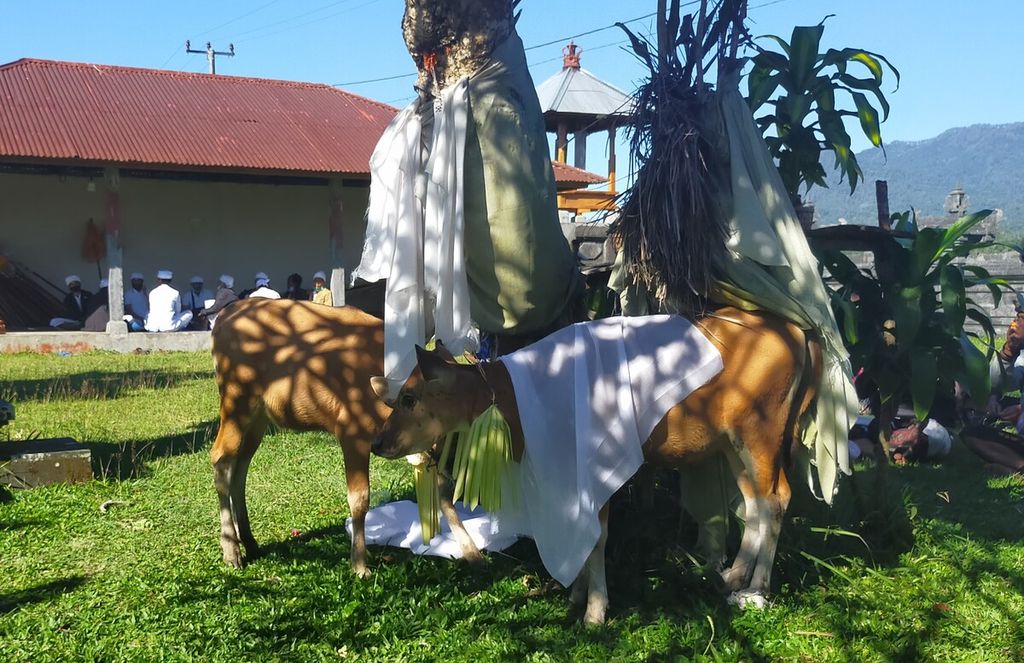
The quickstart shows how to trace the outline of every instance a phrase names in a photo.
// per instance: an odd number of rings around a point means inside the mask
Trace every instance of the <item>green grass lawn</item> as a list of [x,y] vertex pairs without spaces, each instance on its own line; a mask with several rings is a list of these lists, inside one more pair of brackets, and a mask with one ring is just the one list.
[[[837,506],[829,511],[808,498],[796,501],[785,527],[776,566],[774,603],[764,611],[740,611],[725,604],[713,580],[702,578],[685,553],[694,529],[681,521],[667,491],[657,493],[654,511],[642,512],[626,494],[615,503],[609,546],[610,622],[602,628],[584,629],[567,603],[567,592],[551,584],[530,541],[521,542],[480,569],[391,549],[371,548],[372,578],[360,582],[349,572],[345,493],[340,451],[328,435],[283,432],[268,436],[250,468],[249,501],[254,530],[266,553],[239,572],[221,565],[216,502],[207,452],[216,425],[217,397],[208,354],[94,355],[74,356],[0,355],[0,396],[16,400],[18,418],[0,437],[71,436],[92,445],[97,480],[84,485],[55,486],[16,492],[14,501],[0,506],[0,661],[101,660],[424,660],[600,660],[1003,661],[1024,659],[1024,484],[1018,479],[987,480],[977,459],[959,446],[944,465],[900,468],[892,472],[913,527],[913,543],[896,543],[880,530],[857,523],[856,498],[871,501],[874,482],[869,469],[844,482]],[[412,495],[410,465],[373,460],[374,502]],[[102,515],[97,507],[108,499],[119,502]]]

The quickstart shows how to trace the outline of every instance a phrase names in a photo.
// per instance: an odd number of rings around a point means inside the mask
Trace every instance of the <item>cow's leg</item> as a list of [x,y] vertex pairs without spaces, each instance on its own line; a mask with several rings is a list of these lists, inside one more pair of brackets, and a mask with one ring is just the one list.
[[771,575],[784,516],[791,497],[791,490],[785,474],[772,459],[765,459],[760,465],[758,473],[758,491],[765,495],[764,501],[766,506],[762,513],[763,539],[749,587],[750,592],[764,596],[769,592]]
[[571,588],[569,600],[571,605],[578,606],[583,606],[587,598],[588,588],[589,571],[586,563],[574,581]]
[[364,440],[352,441],[339,434],[339,439],[343,452],[346,475],[347,491],[347,499],[352,519],[353,530],[350,559],[352,571],[360,578],[367,578],[371,573],[367,565],[367,557],[365,537],[365,523],[369,502],[369,465],[370,443]]
[[783,515],[788,504],[790,489],[779,466],[784,423],[763,422],[757,426],[746,427],[742,432],[743,447],[734,447],[736,459],[742,466],[737,482],[747,506],[745,529],[740,551],[731,569],[723,576],[729,589],[733,592],[728,600],[743,607],[765,607],[772,567]]
[[601,531],[598,541],[587,560],[585,567],[587,575],[587,605],[583,623],[590,625],[604,624],[608,603],[605,564],[605,550],[608,530],[607,526],[608,512],[609,508],[607,504],[600,511],[599,516]]
[[437,485],[440,498],[441,510],[446,519],[453,534],[461,549],[463,558],[471,564],[482,564],[484,560],[481,552],[469,534],[454,507],[452,496],[452,489],[449,479],[438,472],[437,477]]
[[231,484],[239,453],[243,443],[245,428],[248,424],[248,415],[240,411],[236,405],[222,397],[221,416],[218,434],[211,448],[211,459],[214,470],[214,477],[219,505],[221,527],[220,542],[225,563],[239,569],[243,564],[231,501]]
[[749,452],[741,446],[735,444],[726,454],[736,482],[744,501],[745,515],[744,529],[739,550],[731,566],[721,573],[727,591],[734,592],[744,589],[748,586],[761,545],[760,532],[760,515],[762,507],[757,498]]
[[685,464],[679,467],[682,506],[698,523],[698,536],[696,546],[696,554],[704,560],[705,568],[715,571],[720,571],[726,557],[726,553],[730,508],[729,508],[733,493],[726,484],[725,460],[719,453],[691,464]]
[[245,432],[242,445],[236,460],[230,483],[231,487],[231,503],[235,520],[238,537],[245,550],[247,560],[255,558],[259,553],[259,547],[252,533],[247,507],[246,494],[247,475],[252,458],[259,446],[267,428],[268,421],[264,412],[254,416]]

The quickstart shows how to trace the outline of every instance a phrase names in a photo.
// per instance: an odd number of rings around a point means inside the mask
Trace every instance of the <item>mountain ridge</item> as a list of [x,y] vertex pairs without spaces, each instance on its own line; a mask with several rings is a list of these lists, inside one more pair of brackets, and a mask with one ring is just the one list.
[[813,187],[807,198],[815,203],[818,225],[832,225],[842,218],[850,223],[873,224],[877,222],[874,180],[881,179],[888,181],[890,208],[893,213],[914,207],[921,216],[943,216],[945,198],[958,184],[968,194],[970,211],[1000,208],[1006,213],[1001,233],[1018,232],[1024,229],[1024,121],[1006,124],[979,124],[949,129],[934,137],[918,141],[895,141],[885,145],[885,152],[874,147],[856,154],[865,177],[851,197],[847,182],[840,183],[838,173],[832,169],[831,156],[826,156],[824,165],[828,174],[829,188]]

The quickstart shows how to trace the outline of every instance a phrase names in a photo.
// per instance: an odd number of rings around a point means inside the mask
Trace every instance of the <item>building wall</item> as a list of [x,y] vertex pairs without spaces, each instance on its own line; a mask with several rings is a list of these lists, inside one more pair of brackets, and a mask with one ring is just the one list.
[[[250,286],[257,271],[267,271],[273,286],[283,290],[288,273],[299,272],[308,287],[316,270],[329,271],[329,195],[327,186],[217,183],[134,178],[125,178],[120,182],[123,261],[125,272],[141,271],[152,286],[157,269],[169,268],[175,271],[175,286],[183,290],[192,274],[202,275],[212,289],[219,274],[226,272],[236,277],[236,290]],[[89,179],[75,176],[0,174],[0,251],[36,271],[63,289],[65,274],[79,273],[86,289],[95,290],[98,279],[95,264],[86,264],[80,255],[87,220],[92,217],[101,228],[105,220],[105,185],[101,179],[94,180],[95,192],[89,192]],[[344,209],[343,242],[343,263],[348,273],[358,264],[365,227],[363,219],[368,195],[368,187],[345,187],[341,195]]]

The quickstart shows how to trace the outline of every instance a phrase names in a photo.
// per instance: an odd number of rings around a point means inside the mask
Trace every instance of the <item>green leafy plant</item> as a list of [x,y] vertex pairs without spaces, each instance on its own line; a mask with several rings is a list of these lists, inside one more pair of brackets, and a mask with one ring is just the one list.
[[[824,26],[824,22],[815,26],[794,27],[789,43],[773,34],[761,38],[775,41],[781,48],[781,52],[758,47],[748,79],[748,104],[755,115],[765,106],[772,110],[755,118],[777,163],[784,183],[794,201],[799,199],[801,185],[808,189],[813,185],[827,187],[821,159],[823,152],[833,152],[836,167],[849,185],[852,194],[863,175],[851,145],[851,139],[843,119],[856,116],[865,135],[875,147],[882,147],[880,124],[888,117],[890,108],[881,87],[886,67],[894,74],[898,88],[900,75],[897,69],[883,56],[858,48],[829,49],[818,53]],[[854,67],[866,69],[867,77],[855,76],[850,70]],[[853,108],[839,101],[852,101]]]
[[[992,213],[986,210],[962,218],[947,228],[918,228],[911,214],[894,215],[895,229],[910,234],[909,240],[886,235],[876,253],[874,271],[859,268],[845,254],[834,250],[818,251],[819,259],[836,282],[829,283],[833,304],[855,372],[863,371],[862,378],[875,389],[882,407],[878,414],[883,428],[883,446],[889,437],[887,427],[899,403],[912,403],[919,422],[930,416],[938,396],[953,398],[955,380],[967,386],[975,400],[983,402],[990,390],[988,365],[996,336],[987,312],[968,295],[971,289],[982,285],[990,290],[996,306],[1009,286],[1006,280],[992,277],[985,269],[961,262],[973,252],[990,244],[967,237],[970,230]],[[980,336],[964,327],[968,319],[978,324],[984,335],[980,344],[973,341]],[[987,355],[978,346],[989,348]]]

